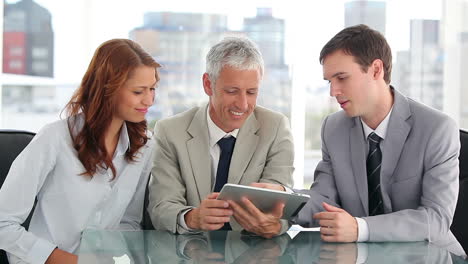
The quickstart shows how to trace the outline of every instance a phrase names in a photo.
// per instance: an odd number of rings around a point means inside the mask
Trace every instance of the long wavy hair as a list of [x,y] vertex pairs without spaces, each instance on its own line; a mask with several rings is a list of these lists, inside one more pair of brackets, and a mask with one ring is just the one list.
[[[155,78],[159,81],[157,69],[161,66],[134,41],[126,39],[112,39],[101,44],[96,50],[79,87],[75,92],[65,107],[68,119],[68,124],[74,147],[78,153],[78,157],[86,170],[80,175],[93,176],[99,168],[110,168],[115,179],[116,171],[110,156],[105,147],[105,133],[110,125],[117,108],[117,101],[116,96],[118,91],[137,67],[144,66],[154,67],[156,71]],[[129,162],[135,161],[138,150],[147,143],[147,122],[145,120],[138,123],[126,122],[130,142],[130,146],[125,155],[125,159]],[[73,133],[75,125],[74,118],[79,113],[83,114],[84,123],[79,133]]]

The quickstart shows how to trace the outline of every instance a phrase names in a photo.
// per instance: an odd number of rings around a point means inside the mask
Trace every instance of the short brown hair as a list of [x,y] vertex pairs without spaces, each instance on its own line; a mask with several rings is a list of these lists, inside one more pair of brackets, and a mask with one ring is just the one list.
[[342,30],[338,33],[330,40],[327,43],[321,50],[319,60],[322,65],[325,57],[336,51],[341,50],[346,54],[351,55],[355,58],[356,63],[360,65],[363,72],[367,72],[368,67],[370,66],[375,59],[379,59],[383,62],[384,70],[384,79],[387,84],[390,84],[392,65],[392,57],[391,50],[384,36],[379,32],[365,25],[361,24],[354,26],[348,27]]
[[[79,87],[75,92],[65,108],[69,117],[82,113],[84,117],[84,124],[82,129],[76,136],[72,136],[74,147],[77,151],[78,158],[83,164],[85,171],[82,175],[93,176],[99,167],[111,169],[115,178],[116,172],[113,163],[106,150],[104,141],[105,133],[110,125],[116,109],[116,96],[118,91],[136,68],[140,66],[148,66],[157,69],[161,66],[137,43],[128,39],[113,39],[103,43],[97,48]],[[130,146],[125,155],[125,159],[129,162],[134,161],[138,150],[148,142],[146,120],[145,120],[138,123],[126,122],[130,142]],[[159,81],[159,76],[156,69],[155,75],[156,80]],[[74,124],[69,124],[70,132]]]

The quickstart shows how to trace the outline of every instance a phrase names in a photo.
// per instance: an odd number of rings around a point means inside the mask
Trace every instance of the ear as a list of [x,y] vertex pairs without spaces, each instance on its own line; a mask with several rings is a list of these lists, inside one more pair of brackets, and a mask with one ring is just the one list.
[[209,77],[208,73],[204,73],[202,78],[203,80],[203,85],[205,93],[209,96],[212,96],[213,94],[213,89],[212,84]]
[[378,59],[376,59],[372,62],[371,66],[371,70],[373,75],[373,77],[375,80],[380,79],[384,79],[384,66],[382,60]]

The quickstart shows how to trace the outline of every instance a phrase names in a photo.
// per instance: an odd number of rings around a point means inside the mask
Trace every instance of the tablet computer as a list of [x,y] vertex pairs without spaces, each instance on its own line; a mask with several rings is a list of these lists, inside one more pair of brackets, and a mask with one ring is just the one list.
[[289,219],[297,215],[310,198],[309,195],[298,193],[288,193],[280,191],[248,186],[233,184],[225,184],[222,189],[217,199],[222,200],[232,200],[242,205],[241,198],[244,197],[248,198],[254,205],[264,213],[268,213],[272,211],[277,203],[282,202],[285,204],[282,219]]

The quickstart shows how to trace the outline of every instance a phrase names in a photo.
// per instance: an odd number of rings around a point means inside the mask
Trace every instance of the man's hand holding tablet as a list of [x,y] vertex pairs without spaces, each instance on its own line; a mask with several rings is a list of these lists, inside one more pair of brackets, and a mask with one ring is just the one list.
[[236,220],[245,230],[267,238],[270,238],[280,233],[281,227],[280,218],[289,219],[295,216],[308,200],[310,197],[307,195],[293,193],[293,194],[286,193],[283,186],[269,183],[256,183],[251,186],[246,186],[234,184],[225,184],[220,193],[217,199],[228,201],[230,207],[233,211],[233,215]]

